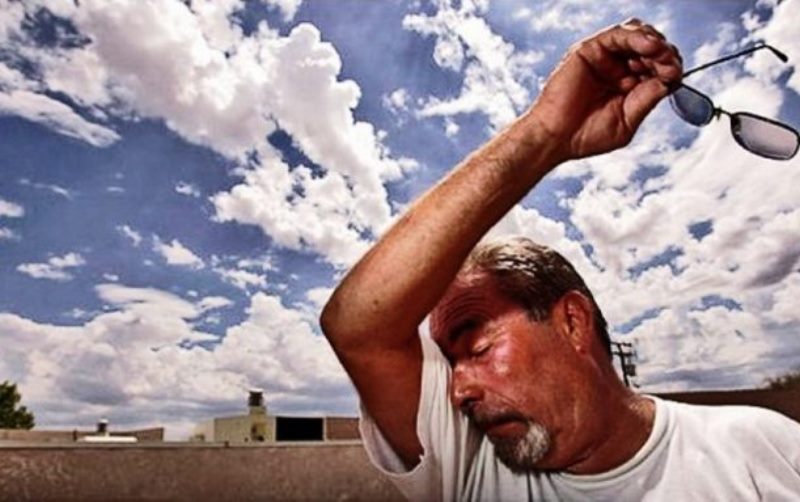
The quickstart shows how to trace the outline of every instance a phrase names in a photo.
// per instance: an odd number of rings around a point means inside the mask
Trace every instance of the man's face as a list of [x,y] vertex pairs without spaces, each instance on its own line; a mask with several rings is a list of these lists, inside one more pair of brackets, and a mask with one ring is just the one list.
[[572,345],[549,321],[538,322],[530,319],[527,310],[501,293],[492,277],[482,272],[460,273],[431,314],[430,324],[432,336],[452,366],[451,399],[493,443],[498,457],[514,471],[527,471],[533,469],[561,469],[574,460],[582,443],[581,425],[586,418],[581,399],[590,390]]

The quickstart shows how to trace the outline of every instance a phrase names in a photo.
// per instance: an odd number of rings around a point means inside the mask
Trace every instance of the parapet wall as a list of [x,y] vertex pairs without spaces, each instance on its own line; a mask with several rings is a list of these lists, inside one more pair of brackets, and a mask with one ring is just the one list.
[[773,390],[763,389],[753,390],[708,391],[659,394],[662,398],[691,404],[712,405],[747,405],[768,408],[783,414],[796,421],[800,422],[800,389]]
[[[370,465],[362,445],[357,441],[342,441],[263,444],[228,446],[217,443],[144,443],[125,445],[106,445],[17,442],[0,440],[0,500],[88,500],[187,500],[243,501],[254,500],[342,500],[387,501],[403,500],[399,492]],[[699,404],[751,404],[775,409],[800,422],[800,391],[757,391],[707,392],[662,395],[663,398]],[[329,437],[353,434],[352,424],[343,420],[330,424]]]
[[0,500],[172,500],[181,501],[316,500],[393,501],[403,499],[393,486],[379,475],[369,463],[361,442],[328,443],[239,446],[175,443],[117,446],[8,444],[0,448]]

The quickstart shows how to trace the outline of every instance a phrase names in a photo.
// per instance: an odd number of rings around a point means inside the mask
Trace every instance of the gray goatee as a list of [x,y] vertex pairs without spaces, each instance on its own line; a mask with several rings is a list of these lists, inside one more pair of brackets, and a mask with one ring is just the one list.
[[529,472],[536,469],[535,464],[546,454],[550,447],[550,435],[543,425],[528,420],[528,430],[522,438],[499,438],[492,441],[497,456],[511,471],[519,474]]

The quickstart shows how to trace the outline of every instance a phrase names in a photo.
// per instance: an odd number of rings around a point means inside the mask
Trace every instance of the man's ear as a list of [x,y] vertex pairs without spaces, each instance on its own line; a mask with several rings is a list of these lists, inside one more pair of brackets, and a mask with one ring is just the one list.
[[558,331],[573,347],[578,353],[590,353],[591,345],[595,339],[594,314],[591,302],[584,294],[576,290],[571,290],[563,295],[555,304],[551,314],[554,325]]

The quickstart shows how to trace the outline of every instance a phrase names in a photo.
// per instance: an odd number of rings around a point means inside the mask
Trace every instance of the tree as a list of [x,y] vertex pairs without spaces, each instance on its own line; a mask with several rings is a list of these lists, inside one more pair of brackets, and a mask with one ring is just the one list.
[[797,370],[772,379],[767,380],[766,384],[766,388],[773,390],[781,390],[800,389],[800,370]]
[[16,383],[5,381],[0,384],[0,428],[23,429],[30,429],[34,427],[35,423],[33,413],[29,412],[25,406],[18,406],[21,400],[21,396],[17,389]]

